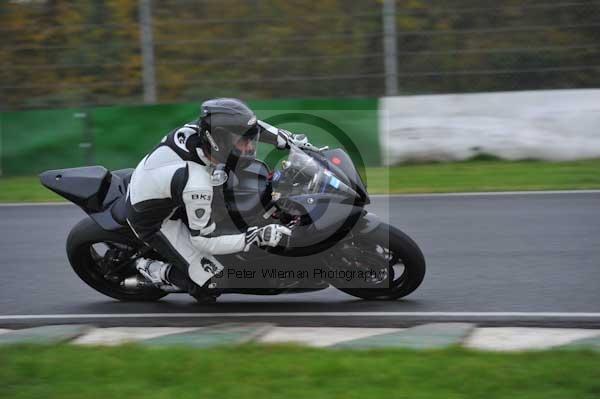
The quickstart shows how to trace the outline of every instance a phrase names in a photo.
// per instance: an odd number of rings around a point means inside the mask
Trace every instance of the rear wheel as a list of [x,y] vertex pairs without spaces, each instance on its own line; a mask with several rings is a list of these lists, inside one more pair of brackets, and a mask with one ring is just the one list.
[[137,288],[125,288],[121,283],[124,278],[138,274],[134,264],[136,259],[140,257],[140,243],[133,239],[119,233],[102,230],[90,217],[80,221],[71,231],[67,240],[67,252],[70,263],[73,269],[82,280],[97,291],[112,298],[124,301],[154,301],[164,297],[167,293],[155,287],[149,286],[144,286]]
[[375,274],[367,283],[374,288],[351,288],[337,287],[342,291],[360,298],[372,300],[394,300],[408,295],[417,289],[423,281],[426,269],[424,256],[416,243],[407,235],[400,230],[386,224],[382,224],[373,231],[360,237],[351,248],[337,254],[339,261],[344,262],[343,269],[374,270]]

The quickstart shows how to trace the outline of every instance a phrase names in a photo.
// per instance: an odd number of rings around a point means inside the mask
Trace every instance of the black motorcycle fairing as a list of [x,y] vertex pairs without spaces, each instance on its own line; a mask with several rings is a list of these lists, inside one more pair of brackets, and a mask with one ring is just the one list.
[[[106,194],[102,200],[102,209],[106,209],[109,206],[115,202],[124,200],[127,194],[127,189],[131,179],[134,169],[121,169],[123,170],[112,171],[111,174],[112,174],[111,183]],[[121,221],[125,222],[124,217]]]
[[357,225],[359,229],[360,234],[368,234],[376,229],[382,222],[374,213],[367,212],[361,219]]
[[[216,285],[216,292],[220,294],[229,293],[260,295],[270,295],[308,292],[321,290],[327,288],[330,284],[320,279],[304,279],[300,286],[296,278],[272,278],[263,275],[264,270],[275,269],[282,270],[302,270],[306,268],[306,264],[320,264],[320,259],[298,258],[286,256],[278,256],[256,247],[247,252],[230,255],[217,255],[216,258],[226,267],[213,281]],[[255,270],[251,284],[241,284],[239,279],[228,277],[236,270]]]
[[97,223],[105,230],[112,231],[126,228],[124,202],[126,197],[127,189],[133,169],[125,169],[112,172],[101,166],[85,167],[46,171],[40,175],[41,184],[74,203],[81,208]]
[[321,153],[327,163],[327,167],[335,173],[339,177],[340,175],[346,177],[349,182],[349,186],[357,192],[361,196],[361,201],[365,204],[370,204],[370,199],[366,187],[352,160],[344,150],[337,148],[336,149],[326,150]]
[[127,168],[125,169],[115,170],[111,172],[112,174],[117,176],[121,178],[126,186],[128,186],[130,182],[132,176],[135,169],[133,168]]
[[269,252],[290,256],[305,256],[322,252],[333,246],[338,242],[347,238],[366,212],[363,208],[350,205],[340,205],[336,204],[315,223],[297,226],[293,228],[293,233],[291,237],[287,242],[284,248],[269,249]]
[[107,169],[101,166],[86,167],[52,170],[44,172],[39,176],[42,184],[49,189],[79,206],[86,211],[98,212],[102,210],[103,200],[110,187],[112,176]]
[[225,184],[217,195],[221,195],[230,218],[236,222],[237,227],[241,230],[246,228],[249,221],[252,221],[265,212],[271,202],[271,195],[272,191],[270,179],[270,172],[268,166],[263,162],[259,160],[254,160],[251,164],[243,169],[235,172],[229,172],[229,176]]
[[129,229],[126,221],[127,213],[127,191],[134,169],[113,170],[112,175],[111,184],[106,195],[103,200],[103,211],[89,214],[104,230],[112,231],[122,229]]
[[[329,206],[346,205],[356,206],[354,199],[345,195],[334,193],[321,193],[317,194],[304,194],[291,196],[280,199],[277,203],[278,205],[293,216],[299,216],[304,219],[303,223],[316,223],[327,213]],[[319,226],[321,229],[323,226]]]
[[[266,279],[262,282],[264,288],[242,288],[228,285],[227,270],[239,268],[246,269],[254,267],[253,265],[260,265],[261,269],[274,267],[280,269],[294,268],[296,263],[298,270],[305,270],[307,264],[319,268],[325,269],[329,267],[333,257],[337,256],[334,248],[346,241],[355,239],[360,236],[369,234],[382,223],[375,215],[358,208],[350,219],[352,219],[345,227],[321,232],[317,231],[314,225],[299,226],[294,229],[294,236],[299,239],[311,237],[311,241],[305,241],[306,246],[289,245],[285,248],[276,248],[265,250],[253,247],[249,252],[232,255],[221,255],[216,257],[222,264],[226,265],[225,274],[218,279],[216,292],[220,294],[231,293],[245,294],[268,295],[298,293],[322,290],[329,286],[330,282],[317,279],[313,281],[303,280],[300,286],[291,281],[272,280]],[[314,242],[313,238],[319,234],[323,234],[321,242]],[[281,288],[287,284],[290,286]]]

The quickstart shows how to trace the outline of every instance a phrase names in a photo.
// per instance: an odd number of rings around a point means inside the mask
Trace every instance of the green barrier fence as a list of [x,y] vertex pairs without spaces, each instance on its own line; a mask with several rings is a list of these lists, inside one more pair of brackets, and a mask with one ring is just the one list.
[[84,119],[76,116],[80,111],[73,109],[40,111],[4,112],[0,114],[0,164],[3,175],[20,175],[36,173],[41,171],[66,165],[81,166],[84,162],[84,152],[80,146],[84,129]]
[[[0,112],[0,166],[3,176],[37,174],[44,170],[98,164],[114,169],[132,167],[172,129],[196,118],[199,108],[199,103],[185,103],[142,106],[101,107],[92,109],[70,109],[35,111]],[[349,154],[356,160],[361,159],[367,165],[380,165],[378,130],[377,99],[320,99],[307,100],[248,101],[249,105],[254,109],[260,119],[276,122],[278,126],[296,132],[306,133],[315,145],[339,146],[349,140],[352,144]],[[272,149],[262,146],[259,154],[265,158]],[[347,138],[340,140],[339,133]]]

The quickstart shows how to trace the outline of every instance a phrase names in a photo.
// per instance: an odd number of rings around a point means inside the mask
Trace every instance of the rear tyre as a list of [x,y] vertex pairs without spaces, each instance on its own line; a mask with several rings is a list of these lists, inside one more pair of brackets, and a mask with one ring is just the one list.
[[[385,224],[381,224],[373,231],[362,236],[358,244],[363,251],[361,255],[363,259],[368,256],[369,266],[378,261],[382,269],[387,269],[387,280],[378,282],[381,287],[375,288],[345,288],[339,287],[340,290],[353,296],[369,300],[394,300],[408,295],[417,289],[424,279],[426,268],[424,256],[416,243],[407,235],[395,227]],[[349,259],[349,260],[361,263],[362,259]],[[378,285],[375,281],[374,287]]]
[[[105,271],[102,267],[102,262],[105,262],[106,254],[100,253],[98,247],[102,246],[125,253],[136,253],[139,248],[140,243],[133,239],[119,233],[102,230],[91,218],[84,218],[71,231],[67,240],[67,253],[69,261],[74,271],[84,282],[97,291],[107,296],[123,301],[155,301],[169,294],[155,287],[146,286],[134,289],[122,287],[119,281],[111,281],[105,277]],[[133,275],[137,273],[132,263],[125,271]]]

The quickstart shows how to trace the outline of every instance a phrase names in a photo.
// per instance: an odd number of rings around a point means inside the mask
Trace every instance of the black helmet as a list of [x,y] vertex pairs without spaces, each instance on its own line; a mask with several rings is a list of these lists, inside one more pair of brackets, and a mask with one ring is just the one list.
[[200,130],[201,146],[204,153],[219,162],[227,164],[233,169],[234,166],[245,166],[255,159],[259,132],[256,116],[252,110],[241,100],[230,98],[218,98],[205,101],[201,106],[200,118],[198,122]]

